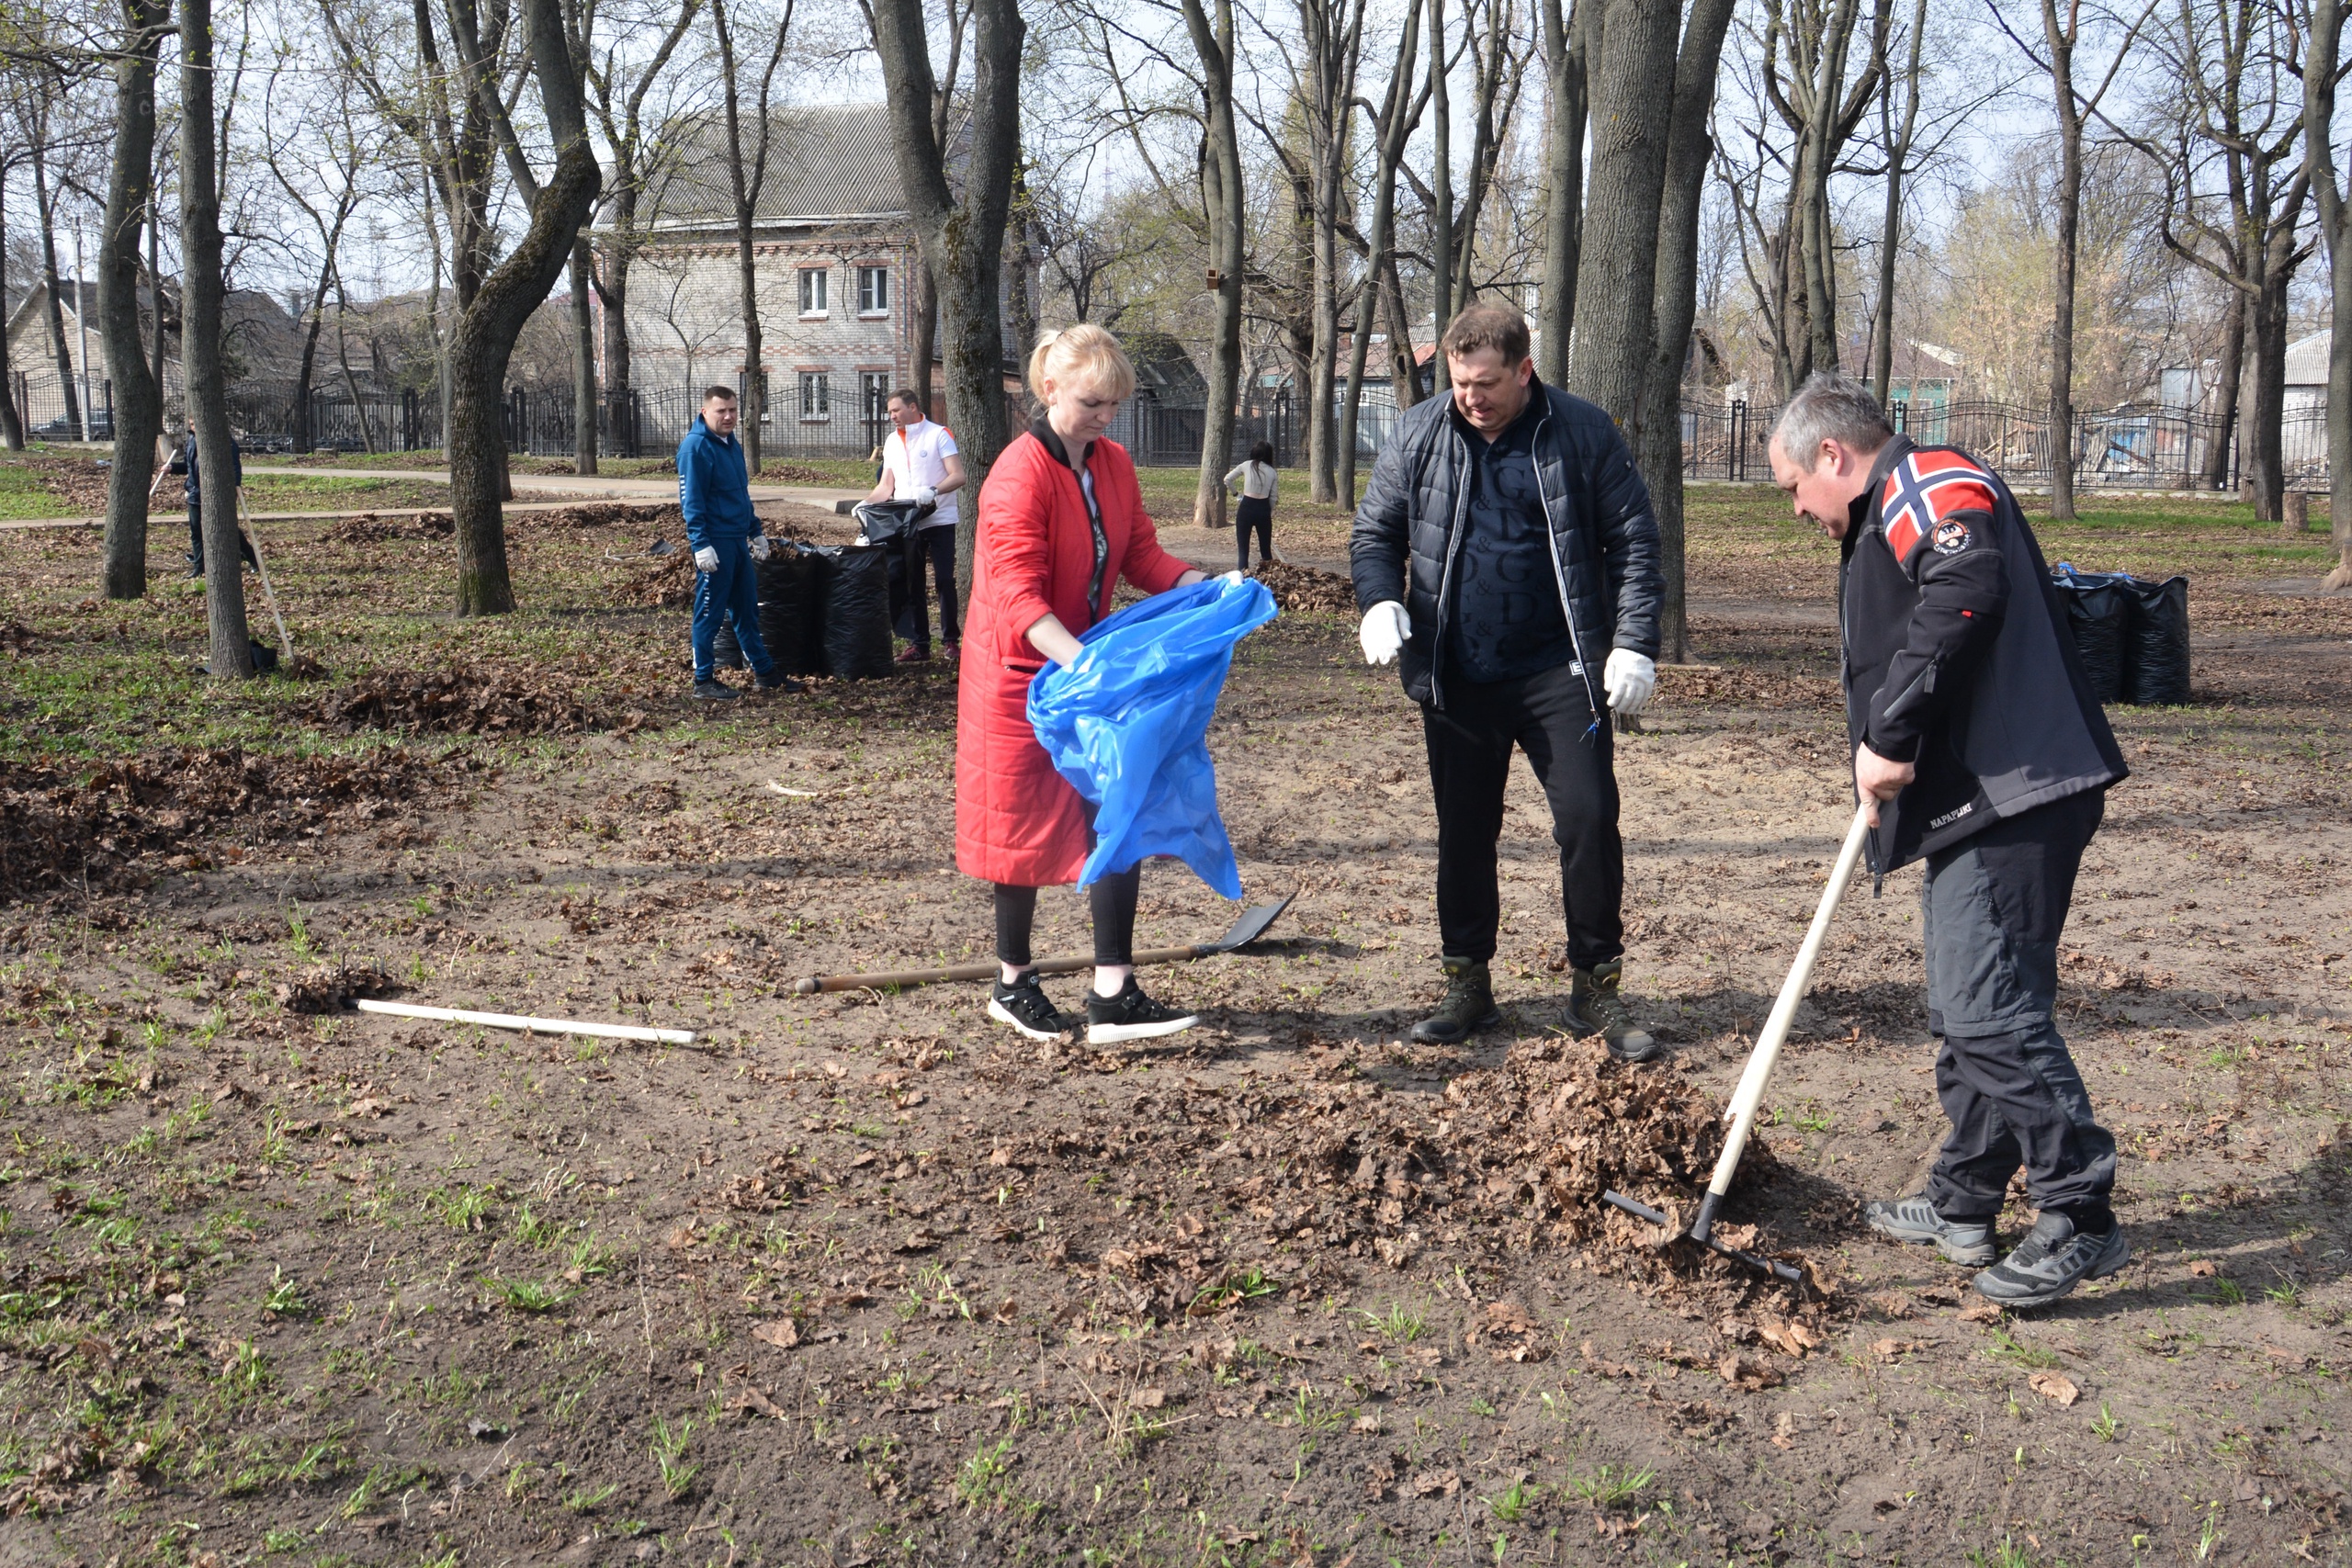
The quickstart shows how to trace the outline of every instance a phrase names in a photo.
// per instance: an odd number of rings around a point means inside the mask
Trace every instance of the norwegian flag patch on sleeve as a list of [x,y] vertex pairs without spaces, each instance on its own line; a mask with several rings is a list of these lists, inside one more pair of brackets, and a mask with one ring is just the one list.
[[1897,562],[1907,562],[1922,539],[1930,539],[1940,553],[1954,554],[1968,547],[1973,536],[1965,523],[1952,521],[1957,513],[1974,512],[1991,514],[1996,504],[1989,475],[1967,458],[1951,451],[1922,451],[1908,453],[1887,476],[1882,493],[1883,533]]

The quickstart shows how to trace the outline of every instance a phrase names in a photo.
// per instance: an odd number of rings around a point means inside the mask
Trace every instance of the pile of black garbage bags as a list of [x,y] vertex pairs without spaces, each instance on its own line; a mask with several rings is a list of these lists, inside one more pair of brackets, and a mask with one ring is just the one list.
[[[777,538],[766,560],[756,564],[761,636],[780,673],[799,676],[831,676],[858,679],[888,677],[894,671],[894,652],[888,604],[889,546],[816,546]],[[723,625],[714,641],[715,660],[720,668],[741,668],[744,661],[730,627]]]
[[2190,701],[2190,653],[2187,578],[2179,575],[2157,582],[2121,573],[2086,573],[2064,561],[2052,570],[2052,578],[2094,694],[2102,704],[2123,703],[2143,705],[2178,705]]

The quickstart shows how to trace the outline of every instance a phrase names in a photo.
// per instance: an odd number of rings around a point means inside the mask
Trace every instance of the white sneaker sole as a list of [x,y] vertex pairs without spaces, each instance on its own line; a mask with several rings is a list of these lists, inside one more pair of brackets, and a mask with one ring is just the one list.
[[1050,1042],[1067,1038],[1068,1032],[1053,1032],[1042,1031],[1022,1021],[1000,1001],[992,998],[988,1006],[989,1016],[998,1021],[1007,1024],[1033,1041]]
[[1162,1037],[1190,1028],[1199,1021],[1198,1015],[1186,1015],[1180,1018],[1145,1024],[1090,1023],[1087,1027],[1087,1038],[1090,1044],[1108,1044],[1135,1040]]

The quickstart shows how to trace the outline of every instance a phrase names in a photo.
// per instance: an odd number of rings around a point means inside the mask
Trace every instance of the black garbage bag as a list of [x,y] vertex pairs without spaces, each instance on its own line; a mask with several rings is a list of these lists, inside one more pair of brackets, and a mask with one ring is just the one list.
[[715,634],[713,641],[713,661],[716,669],[729,670],[741,670],[747,667],[747,660],[734,631],[731,620],[723,619]]
[[822,552],[823,574],[822,609],[826,674],[849,679],[885,678],[894,671],[894,649],[888,615],[888,558],[892,547],[845,547]]
[[2127,639],[2132,613],[2130,597],[2123,580],[2112,574],[2085,574],[2064,563],[2052,571],[2052,583],[2065,609],[2066,621],[2095,698],[2103,705],[2122,701],[2125,685]]
[[2189,703],[2191,694],[2191,663],[2187,577],[2177,576],[2160,582],[2127,578],[2121,585],[2130,604],[2123,700],[2137,705],[2178,705]]
[[[279,668],[280,657],[277,649],[255,639],[249,638],[249,649],[254,672],[257,675],[275,673]],[[210,675],[209,667],[200,667],[200,672]]]
[[825,661],[820,563],[818,552],[789,541],[776,541],[767,560],[758,566],[761,636],[780,673],[805,676],[825,674]]

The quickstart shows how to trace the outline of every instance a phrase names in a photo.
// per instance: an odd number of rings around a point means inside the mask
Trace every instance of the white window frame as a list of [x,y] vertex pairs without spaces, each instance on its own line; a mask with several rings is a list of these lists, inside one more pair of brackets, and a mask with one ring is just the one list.
[[829,318],[829,267],[803,267],[798,270],[798,290],[799,316],[805,320]]
[[855,269],[858,315],[863,320],[885,319],[890,314],[890,269],[886,265],[860,265]]
[[832,417],[830,395],[829,373],[824,371],[802,371],[797,373],[799,420],[803,423],[830,423]]

